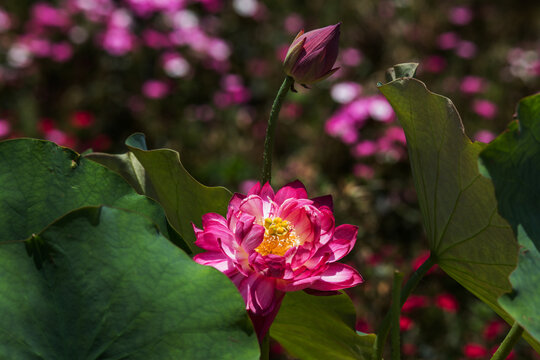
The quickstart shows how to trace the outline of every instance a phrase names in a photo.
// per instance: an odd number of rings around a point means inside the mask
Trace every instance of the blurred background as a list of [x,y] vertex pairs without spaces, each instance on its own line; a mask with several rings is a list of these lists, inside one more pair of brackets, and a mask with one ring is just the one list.
[[[280,117],[274,162],[274,187],[300,178],[313,197],[330,193],[334,196],[336,221],[360,226],[356,251],[345,259],[361,271],[367,282],[349,291],[358,311],[358,331],[374,332],[389,306],[392,271],[395,267],[408,274],[429,255],[408,163],[405,138],[390,106],[377,90],[376,83],[384,80],[384,69],[401,62],[420,62],[417,77],[426,83],[429,89],[452,99],[460,113],[468,136],[487,143],[507,127],[519,99],[540,90],[540,6],[536,0],[509,1],[345,0],[336,1],[184,0],[5,0],[0,3],[0,140],[25,136],[47,139],[81,151],[125,152],[124,140],[133,132],[145,132],[150,148],[167,147],[178,150],[187,169],[205,185],[224,185],[231,190],[245,192],[260,175],[265,128],[270,106],[284,76],[280,65],[290,43],[300,29],[310,30],[342,21],[338,73],[307,90],[297,85],[298,93],[289,93]],[[404,308],[401,322],[404,359],[487,359],[509,329],[494,313],[436,267],[423,281]],[[540,359],[522,340],[509,359]],[[274,359],[290,358],[278,344],[272,346]]]

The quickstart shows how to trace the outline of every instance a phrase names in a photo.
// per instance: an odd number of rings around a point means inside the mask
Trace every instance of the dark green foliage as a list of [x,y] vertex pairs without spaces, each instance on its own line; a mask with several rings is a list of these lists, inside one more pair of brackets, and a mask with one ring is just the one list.
[[279,313],[270,330],[271,336],[277,340],[292,354],[301,359],[319,359],[323,360],[330,359],[370,359],[375,335],[361,335],[356,333],[355,328],[356,315],[354,307],[349,297],[345,294],[330,296],[319,296],[309,295],[303,292],[293,292],[286,295]]
[[3,295],[0,299],[0,329],[3,339],[0,343],[0,359],[56,359],[60,360],[93,359],[258,359],[258,343],[245,312],[242,298],[232,283],[215,269],[196,264],[183,252],[161,235],[155,224],[145,217],[128,211],[104,207],[88,207],[71,212],[49,226],[37,236],[52,250],[43,263],[41,270],[37,270],[21,244],[14,243],[0,246],[0,286]]
[[[498,305],[497,298],[512,290],[508,277],[517,265],[518,247],[509,225],[497,212],[497,202],[491,181],[480,175],[477,164],[478,156],[485,144],[471,142],[465,134],[459,114],[449,99],[430,92],[422,82],[411,78],[395,80],[379,88],[392,105],[405,132],[413,176],[431,252],[442,269],[462,285],[487,304],[508,322],[513,323],[514,319]],[[529,339],[535,348],[540,348],[539,342]]]
[[510,124],[508,130],[488,145],[481,155],[480,167],[483,174],[490,178],[494,183],[500,212],[509,222],[517,236],[518,241],[521,247],[517,269],[511,274],[512,292],[499,298],[500,305],[515,318],[518,323],[536,339],[540,341],[540,290],[538,286],[540,279],[540,189],[539,185],[540,173],[540,94],[524,98],[518,105],[518,120]]

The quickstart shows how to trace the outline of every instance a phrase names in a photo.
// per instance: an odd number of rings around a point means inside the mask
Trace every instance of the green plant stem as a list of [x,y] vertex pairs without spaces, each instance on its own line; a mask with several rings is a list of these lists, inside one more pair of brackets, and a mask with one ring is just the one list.
[[261,343],[260,346],[261,353],[260,360],[269,360],[270,346],[270,338],[269,334],[266,334]]
[[[412,275],[405,284],[401,291],[400,304],[403,305],[406,300],[418,284],[422,278],[432,266],[436,264],[436,259],[431,255]],[[374,344],[374,349],[372,359],[375,360],[381,360],[382,356],[383,348],[389,333],[391,322],[390,313],[387,313],[381,325],[377,334],[377,338]]]
[[392,293],[391,320],[392,318],[391,331],[391,344],[392,348],[391,359],[394,360],[400,360],[400,327],[399,323],[401,307],[401,303],[400,299],[401,295],[401,288],[403,280],[403,273],[396,270],[394,274]]
[[283,101],[287,93],[294,81],[292,77],[287,76],[283,82],[277,94],[271,109],[265,137],[263,160],[262,183],[271,182],[272,157],[277,120]]
[[509,354],[516,343],[520,338],[524,330],[517,322],[515,322],[507,335],[497,350],[492,356],[491,360],[502,360],[506,359]]

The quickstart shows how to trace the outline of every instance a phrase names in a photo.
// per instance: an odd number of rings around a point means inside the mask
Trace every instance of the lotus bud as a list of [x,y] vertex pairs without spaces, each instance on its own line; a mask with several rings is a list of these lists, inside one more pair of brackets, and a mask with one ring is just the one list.
[[292,77],[297,82],[303,85],[310,84],[320,81],[328,77],[340,68],[333,68],[338,54],[338,46],[341,23],[303,33],[303,30],[298,34],[289,48],[284,61],[284,70],[287,75]]

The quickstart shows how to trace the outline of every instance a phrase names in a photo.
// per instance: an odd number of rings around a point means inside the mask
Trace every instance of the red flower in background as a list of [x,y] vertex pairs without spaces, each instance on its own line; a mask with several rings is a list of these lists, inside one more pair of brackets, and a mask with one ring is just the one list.
[[483,346],[479,344],[475,343],[467,343],[463,348],[463,352],[466,357],[470,359],[481,359],[485,358],[488,354],[488,350]]
[[[430,251],[425,251],[414,259],[412,262],[412,267],[415,272],[430,256]],[[430,268],[426,274],[430,274],[434,272],[436,269],[438,265],[435,264],[435,265]]]
[[416,309],[424,307],[428,305],[428,300],[426,296],[418,295],[410,295],[407,299],[402,307],[402,312],[407,312],[412,311]]
[[414,323],[412,319],[408,317],[404,316],[400,316],[399,322],[400,330],[403,331],[407,331],[411,329],[414,325]]
[[73,115],[71,119],[71,123],[74,127],[79,128],[86,128],[90,127],[94,124],[95,120],[95,118],[93,114],[89,112],[85,111],[78,111],[73,114]]
[[486,326],[484,329],[483,333],[483,337],[487,340],[493,340],[497,338],[505,329],[507,326],[505,322],[499,319],[495,319],[497,320],[490,321]]
[[406,356],[415,356],[418,351],[418,349],[416,345],[411,343],[404,343],[402,346],[402,354]]
[[456,298],[452,295],[447,293],[437,295],[435,302],[436,306],[447,312],[453,313],[457,312],[459,308],[459,304]]

